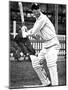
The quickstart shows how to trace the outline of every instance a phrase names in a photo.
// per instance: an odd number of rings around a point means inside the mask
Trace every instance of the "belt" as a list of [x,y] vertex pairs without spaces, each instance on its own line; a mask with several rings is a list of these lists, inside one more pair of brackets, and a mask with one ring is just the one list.
[[53,44],[55,45],[52,45],[48,47],[43,47],[46,49],[48,49],[52,47],[57,45],[58,44]]

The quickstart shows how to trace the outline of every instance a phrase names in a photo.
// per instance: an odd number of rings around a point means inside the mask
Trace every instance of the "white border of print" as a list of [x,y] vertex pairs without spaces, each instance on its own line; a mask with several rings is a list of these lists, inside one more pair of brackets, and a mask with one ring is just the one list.
[[[8,89],[9,85],[9,0],[1,0],[0,3],[0,90],[8,90],[9,88]],[[31,2],[35,2],[48,3],[65,4],[67,5],[67,11],[68,9],[68,0],[10,0],[12,1],[16,1]],[[46,89],[50,90],[53,89],[51,90],[56,90],[61,89],[59,90],[63,89],[67,89],[68,87],[68,86],[58,86],[60,87],[45,87],[41,88],[43,87],[39,88],[27,88],[30,90],[30,89],[35,90],[33,89],[38,90],[42,90],[40,89],[44,90]],[[67,42],[68,40],[68,35],[67,37]],[[67,14],[68,16],[68,11]],[[67,64],[68,65],[68,61]],[[68,68],[68,66],[66,67]],[[67,84],[68,85],[68,81]],[[17,90],[19,90],[18,88]],[[68,30],[68,27],[67,28]],[[68,76],[68,73],[67,74]]]

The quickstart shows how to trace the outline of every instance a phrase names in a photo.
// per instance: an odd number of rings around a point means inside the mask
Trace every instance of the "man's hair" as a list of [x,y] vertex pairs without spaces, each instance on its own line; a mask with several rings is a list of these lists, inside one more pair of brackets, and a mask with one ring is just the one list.
[[35,3],[33,3],[31,7],[31,10],[35,10],[39,9],[39,4]]

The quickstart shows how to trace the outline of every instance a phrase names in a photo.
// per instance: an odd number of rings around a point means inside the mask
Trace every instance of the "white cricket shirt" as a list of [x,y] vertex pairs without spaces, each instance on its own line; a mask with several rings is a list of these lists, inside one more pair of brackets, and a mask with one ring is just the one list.
[[28,32],[29,35],[36,35],[36,34],[43,38],[45,41],[43,46],[48,47],[52,45],[57,44],[59,45],[59,42],[56,35],[55,29],[53,25],[47,16],[41,13],[41,14],[37,20],[36,21],[32,29],[31,28]]

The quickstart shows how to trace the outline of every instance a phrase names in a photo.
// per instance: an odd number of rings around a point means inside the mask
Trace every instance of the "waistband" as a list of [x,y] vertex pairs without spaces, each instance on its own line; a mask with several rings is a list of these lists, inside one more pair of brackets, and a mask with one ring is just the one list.
[[57,44],[55,44],[48,47],[44,47],[47,49],[48,49],[54,46],[57,46]]

